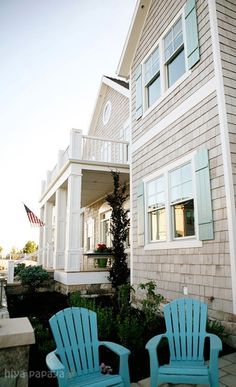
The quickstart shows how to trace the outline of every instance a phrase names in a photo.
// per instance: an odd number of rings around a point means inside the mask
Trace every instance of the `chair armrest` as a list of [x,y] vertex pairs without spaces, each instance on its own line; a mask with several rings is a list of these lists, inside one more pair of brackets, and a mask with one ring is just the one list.
[[128,359],[130,352],[128,349],[116,343],[107,341],[99,341],[99,346],[103,345],[118,355],[120,359],[119,364],[119,373],[123,379],[124,387],[130,387],[130,379],[129,368]]
[[120,356],[123,355],[129,355],[131,351],[121,345],[118,344],[113,342],[107,341],[99,341],[99,345],[101,345],[105,346],[109,349],[116,353],[116,354]]
[[65,371],[65,367],[64,366],[61,362],[56,355],[56,350],[55,350],[51,352],[46,356],[46,363],[49,369],[54,372],[56,373],[59,372],[63,372]]
[[207,332],[206,337],[209,337],[210,341],[210,350],[214,351],[218,351],[218,353],[221,349],[222,351],[222,342],[221,340],[217,335],[208,333]]
[[162,339],[166,337],[166,335],[164,334],[159,334],[161,335],[157,335],[151,338],[147,343],[145,347],[148,351],[152,351],[157,349]]

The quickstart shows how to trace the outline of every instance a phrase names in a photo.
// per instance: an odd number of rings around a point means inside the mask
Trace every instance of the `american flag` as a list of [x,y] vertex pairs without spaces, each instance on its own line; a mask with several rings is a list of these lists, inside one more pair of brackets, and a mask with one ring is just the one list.
[[32,226],[37,226],[41,227],[44,226],[44,222],[39,219],[28,207],[24,204],[25,209],[30,223],[31,223]]

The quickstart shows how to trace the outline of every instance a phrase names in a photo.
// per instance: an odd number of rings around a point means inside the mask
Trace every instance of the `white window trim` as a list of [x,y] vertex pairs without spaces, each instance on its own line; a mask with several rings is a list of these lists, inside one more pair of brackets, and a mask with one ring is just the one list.
[[[189,77],[192,72],[191,70],[187,70],[185,72],[171,87],[167,88],[167,75],[163,51],[164,53],[164,38],[176,22],[181,16],[182,20],[182,29],[184,46],[186,49],[186,40],[185,25],[183,20],[184,18],[184,8],[182,8],[175,17],[157,41],[152,47],[144,58],[141,63],[142,67],[142,89],[143,115],[139,118],[143,119],[165,99],[170,94],[182,83]],[[157,47],[159,46],[160,73],[161,92],[161,96],[157,100],[155,103],[148,107],[147,102],[147,93],[144,76],[144,71],[145,63]],[[185,48],[185,69],[186,69],[187,59],[187,54]]]
[[[90,217],[86,220],[85,225],[85,250],[88,252],[92,252],[94,250],[95,246],[95,223],[94,218]],[[90,224],[92,228],[91,245],[89,250],[88,248],[88,244],[87,244],[89,236],[88,235],[88,230],[89,224]]]
[[[143,180],[144,184],[144,197],[145,219],[145,241],[144,250],[157,250],[168,249],[185,248],[202,247],[202,241],[199,240],[198,225],[197,207],[196,194],[196,187],[195,170],[194,157],[197,152],[195,151],[191,153],[161,169],[144,178]],[[193,188],[194,211],[195,227],[195,236],[183,237],[178,240],[173,238],[172,222],[171,217],[171,207],[169,197],[169,187],[168,180],[170,171],[179,167],[191,161],[193,180],[192,178]],[[147,200],[147,183],[161,175],[165,175],[167,178],[165,179],[166,189],[166,201],[165,205],[166,211],[166,219],[167,237],[166,241],[160,241],[150,242],[148,236],[148,223]]]

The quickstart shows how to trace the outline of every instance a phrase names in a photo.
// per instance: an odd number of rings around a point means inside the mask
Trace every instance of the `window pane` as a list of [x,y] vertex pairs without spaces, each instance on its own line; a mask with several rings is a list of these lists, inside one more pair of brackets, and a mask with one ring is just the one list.
[[152,212],[149,214],[150,224],[150,239],[151,241],[164,240],[166,239],[166,220],[165,209],[161,209]]
[[195,235],[194,224],[194,204],[193,200],[191,200],[186,202],[178,204],[173,206],[174,218],[174,237],[177,238],[182,237],[191,236]]
[[182,19],[180,18],[171,29],[164,39],[164,54],[165,60],[166,62],[183,43],[182,24]]
[[160,69],[159,56],[159,47],[157,47],[154,52],[153,52],[149,58],[145,63],[145,85],[149,82],[150,82],[152,78],[156,76]]
[[158,77],[147,87],[148,97],[148,107],[152,105],[160,96],[161,95],[160,84],[160,77]]
[[173,60],[167,65],[168,79],[168,87],[171,87],[185,72],[185,62],[184,49],[176,56],[175,56]]
[[164,176],[161,176],[155,180],[148,183],[147,186],[147,203],[149,208],[154,206],[157,207],[164,206],[165,199],[164,188]]
[[182,186],[182,198],[184,199],[188,198],[192,196],[192,182],[190,181],[185,183]]
[[192,185],[192,174],[191,163],[187,163],[189,164],[184,165],[177,169],[170,172],[170,184],[171,200],[172,204],[174,202],[183,200],[188,198],[192,198],[193,194]]

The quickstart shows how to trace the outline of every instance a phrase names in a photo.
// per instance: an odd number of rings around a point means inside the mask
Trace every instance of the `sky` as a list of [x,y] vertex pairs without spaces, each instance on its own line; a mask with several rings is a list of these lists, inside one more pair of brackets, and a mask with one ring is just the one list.
[[68,147],[71,128],[83,129],[83,134],[87,133],[101,80],[103,75],[115,76],[117,68],[136,4],[136,0],[0,0],[0,176],[1,180],[0,191],[0,245],[7,254],[13,246],[21,250],[29,239],[38,243],[39,230],[30,226],[23,204],[24,202],[38,217],[41,181],[46,178],[46,171],[52,169],[56,163],[58,150]]

